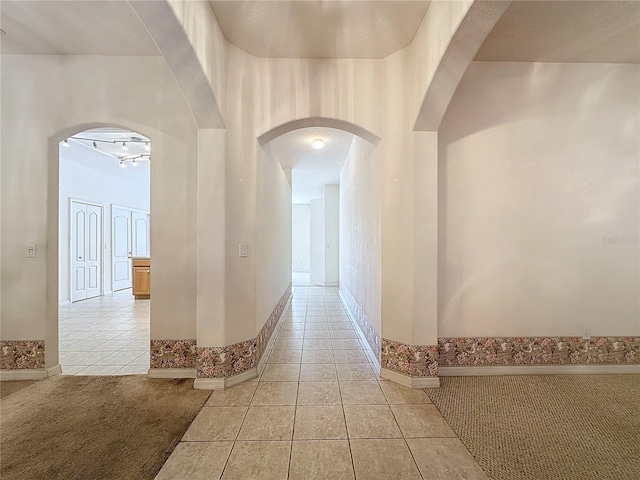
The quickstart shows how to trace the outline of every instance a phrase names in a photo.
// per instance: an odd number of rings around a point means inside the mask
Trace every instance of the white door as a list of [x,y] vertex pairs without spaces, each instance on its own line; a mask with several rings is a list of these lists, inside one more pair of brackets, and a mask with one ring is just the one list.
[[121,206],[112,205],[112,230],[113,234],[112,259],[113,292],[132,287],[132,257],[150,257],[150,216],[149,212]]
[[131,228],[132,213],[130,209],[114,206],[112,206],[112,275],[113,291],[116,291],[132,287],[132,271],[131,258],[132,254],[131,245],[132,241]]
[[149,214],[144,212],[136,211],[132,211],[132,255],[135,257],[150,257],[150,244],[149,239],[150,235]]
[[71,272],[71,298],[72,302],[100,296],[102,288],[102,261],[101,252],[103,228],[102,217],[102,206],[71,200],[71,240],[70,244]]

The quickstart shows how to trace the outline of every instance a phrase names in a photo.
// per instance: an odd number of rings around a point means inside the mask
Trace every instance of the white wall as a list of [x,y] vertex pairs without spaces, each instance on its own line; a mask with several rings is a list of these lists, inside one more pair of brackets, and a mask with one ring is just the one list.
[[380,184],[379,180],[380,156],[372,145],[359,137],[355,137],[341,173],[340,182],[340,262],[340,288],[348,291],[359,305],[363,306],[364,312],[378,332],[381,333],[381,230],[380,207]]
[[311,283],[322,285],[325,283],[325,241],[324,236],[325,228],[324,223],[325,219],[324,212],[324,200],[321,198],[310,200],[310,279]]
[[324,256],[325,264],[325,285],[338,285],[339,281],[339,230],[340,200],[340,189],[339,185],[325,185],[323,191],[324,213],[324,234],[325,252]]
[[[197,167],[197,130],[188,106],[163,58],[158,57],[72,56],[2,55],[1,85],[2,163],[1,317],[1,339],[46,339],[46,366],[53,366],[57,357],[58,259],[58,143],[66,137],[83,130],[104,125],[114,125],[137,131],[151,139],[154,150],[151,178],[151,207],[154,217],[151,229],[153,260],[151,311],[151,338],[196,338],[196,230],[195,187]],[[26,259],[25,246],[28,242],[38,244],[38,258]]]
[[640,69],[639,65],[522,63],[473,63],[466,73],[448,109],[440,131],[440,215],[439,336],[475,336],[576,335],[640,335],[639,278],[639,249]]
[[294,272],[310,272],[310,253],[311,249],[310,240],[311,236],[310,223],[310,204],[297,204],[292,206],[292,268]]
[[138,161],[136,167],[121,168],[118,160],[97,150],[79,145],[70,140],[69,147],[60,147],[59,184],[59,302],[66,302],[70,301],[69,290],[70,280],[69,276],[70,228],[70,199],[86,201],[103,205],[103,245],[103,272],[103,287],[105,292],[112,291],[111,264],[111,203],[146,211],[150,211],[150,163],[146,161]]

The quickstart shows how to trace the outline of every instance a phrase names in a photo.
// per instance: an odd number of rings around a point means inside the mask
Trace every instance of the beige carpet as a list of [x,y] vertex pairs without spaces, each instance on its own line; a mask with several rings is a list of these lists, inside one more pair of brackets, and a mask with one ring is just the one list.
[[100,377],[57,376],[37,383],[10,395],[0,401],[0,476],[3,480],[54,479],[70,480],[75,479],[153,479],[209,396],[210,392],[193,389],[193,380],[152,380],[142,376]]
[[599,480],[640,479],[640,375],[558,375],[551,376],[451,377],[441,377],[441,389],[427,389],[427,393],[491,480],[551,480],[560,479]]

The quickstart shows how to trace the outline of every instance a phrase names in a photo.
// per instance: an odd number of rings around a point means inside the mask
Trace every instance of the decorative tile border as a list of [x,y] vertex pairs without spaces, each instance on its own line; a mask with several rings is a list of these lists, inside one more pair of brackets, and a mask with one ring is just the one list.
[[432,345],[409,345],[383,338],[382,337],[381,363],[381,367],[410,377],[435,377],[438,373],[438,346]]
[[153,369],[195,369],[197,355],[195,339],[183,339],[181,340],[151,340],[150,345],[150,367]]
[[0,349],[1,353],[0,360],[0,369],[5,370],[30,369],[45,369],[45,340],[10,340],[8,341],[0,341]]
[[640,364],[640,336],[631,337],[593,337],[587,340],[577,337],[519,337],[443,338],[439,339],[440,366],[454,367],[459,366],[528,366],[561,365],[627,365]]
[[381,337],[374,327],[371,322],[358,304],[355,299],[347,289],[341,287],[340,290],[341,295],[345,302],[347,307],[356,321],[369,345],[373,353],[379,358],[381,354]]
[[282,313],[291,295],[291,283],[284,293],[256,338],[223,347],[197,347],[196,378],[223,378],[238,375],[256,367],[264,351]]

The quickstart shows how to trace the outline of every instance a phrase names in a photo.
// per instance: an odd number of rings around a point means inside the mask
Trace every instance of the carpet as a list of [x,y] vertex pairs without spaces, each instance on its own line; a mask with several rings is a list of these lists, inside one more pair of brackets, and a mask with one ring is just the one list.
[[425,390],[434,403],[491,480],[554,480],[558,479],[609,480],[640,478],[640,375],[564,375],[524,376],[468,377],[441,377],[441,388]]
[[169,380],[149,379],[143,376],[107,376],[97,377],[57,376],[40,382],[0,400],[0,476],[3,480],[48,479],[153,479],[208,398],[210,392],[193,389],[193,380]]

